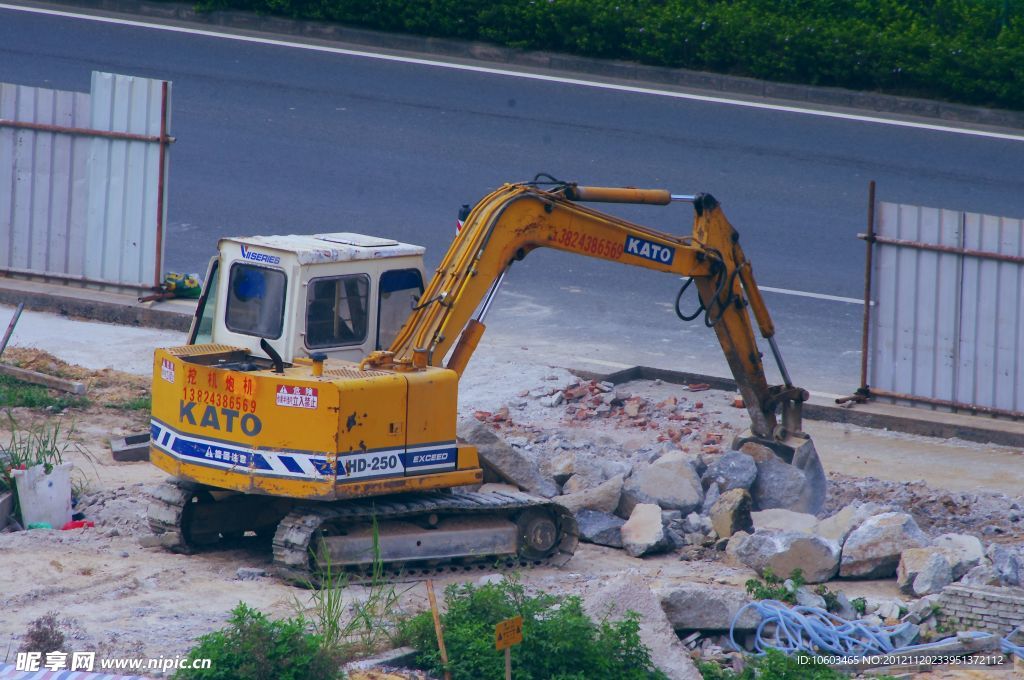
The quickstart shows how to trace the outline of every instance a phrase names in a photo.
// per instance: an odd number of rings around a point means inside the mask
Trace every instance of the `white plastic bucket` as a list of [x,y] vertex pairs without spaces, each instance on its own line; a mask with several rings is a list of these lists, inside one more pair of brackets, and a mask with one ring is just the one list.
[[59,529],[70,520],[72,515],[70,474],[72,467],[72,463],[63,463],[52,468],[51,474],[46,474],[44,465],[38,465],[25,470],[12,470],[15,479],[20,509],[24,528],[34,523],[45,522],[55,529]]

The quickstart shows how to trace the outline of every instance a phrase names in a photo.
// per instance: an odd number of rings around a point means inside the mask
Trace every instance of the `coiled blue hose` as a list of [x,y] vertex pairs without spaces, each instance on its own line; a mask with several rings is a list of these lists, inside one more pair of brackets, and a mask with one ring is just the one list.
[[[801,652],[812,655],[825,655],[845,657],[913,653],[924,653],[955,638],[950,638],[930,643],[897,647],[894,640],[913,624],[905,623],[892,626],[876,626],[857,621],[848,621],[821,608],[805,606],[790,606],[775,600],[753,601],[740,609],[733,619],[730,629],[730,642],[737,651],[743,651],[735,638],[736,624],[747,610],[753,610],[762,617],[755,631],[754,652],[759,655],[771,648],[789,654]],[[1017,646],[1004,637],[1001,641],[1002,652],[1024,658],[1024,647]],[[974,632],[968,635],[973,639],[991,637],[989,633]]]

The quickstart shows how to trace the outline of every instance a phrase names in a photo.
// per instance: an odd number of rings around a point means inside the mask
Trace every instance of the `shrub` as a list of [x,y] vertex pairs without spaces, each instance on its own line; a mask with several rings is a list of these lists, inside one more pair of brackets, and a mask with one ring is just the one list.
[[367,28],[449,38],[484,40],[512,47],[556,51],[595,57],[628,59],[654,65],[690,68],[772,80],[892,92],[1020,109],[1024,104],[1024,0],[993,2],[965,2],[958,0],[878,0],[874,2],[839,0],[797,0],[769,3],[752,0],[636,0],[627,3],[620,0],[445,0],[356,2],[352,0],[199,0],[197,8],[208,10],[234,8],[339,22]]
[[792,583],[792,587],[787,587],[782,579],[775,575],[770,568],[764,568],[763,573],[763,582],[757,579],[750,579],[746,581],[745,588],[752,598],[759,600],[775,600],[791,604],[796,604],[796,590],[806,583],[801,569],[794,569],[789,578]]
[[778,650],[768,650],[765,655],[758,657],[748,657],[745,667],[738,673],[728,669],[724,669],[715,662],[698,662],[698,668],[704,680],[844,680],[847,676],[827,666],[811,657],[798,655],[789,656]]
[[189,661],[208,658],[211,662],[209,669],[182,669],[173,676],[180,680],[331,680],[341,677],[340,662],[322,643],[318,636],[306,632],[306,622],[301,618],[270,620],[265,615],[242,602],[233,611],[227,628],[200,637],[197,644],[188,655]]
[[[494,646],[494,627],[498,622],[518,615],[523,617],[523,642],[512,648],[512,667],[517,680],[585,680],[589,678],[615,678],[623,680],[660,679],[666,677],[652,665],[649,651],[640,640],[638,615],[631,613],[623,620],[594,622],[583,611],[581,598],[575,597],[558,597],[543,593],[530,596],[516,579],[506,579],[500,583],[481,586],[452,584],[445,591],[446,611],[441,617],[449,660],[447,667],[454,680],[499,680],[504,677],[504,656]],[[445,669],[441,662],[431,612],[424,612],[403,623],[404,632],[418,652],[417,662],[439,676]]]

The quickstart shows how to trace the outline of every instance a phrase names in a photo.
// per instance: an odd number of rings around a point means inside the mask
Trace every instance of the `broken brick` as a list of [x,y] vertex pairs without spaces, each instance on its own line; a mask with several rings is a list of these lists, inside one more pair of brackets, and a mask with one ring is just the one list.
[[481,421],[485,421],[493,415],[491,412],[485,411],[475,411],[474,416],[477,420]]

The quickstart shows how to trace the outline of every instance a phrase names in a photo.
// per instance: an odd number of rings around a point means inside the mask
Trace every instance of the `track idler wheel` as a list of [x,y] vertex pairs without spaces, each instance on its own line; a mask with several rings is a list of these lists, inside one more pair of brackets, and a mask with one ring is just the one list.
[[536,561],[543,560],[551,555],[557,546],[560,532],[557,520],[551,512],[545,509],[536,508],[527,510],[520,514],[517,520],[518,540],[518,553],[519,557],[528,561]]

